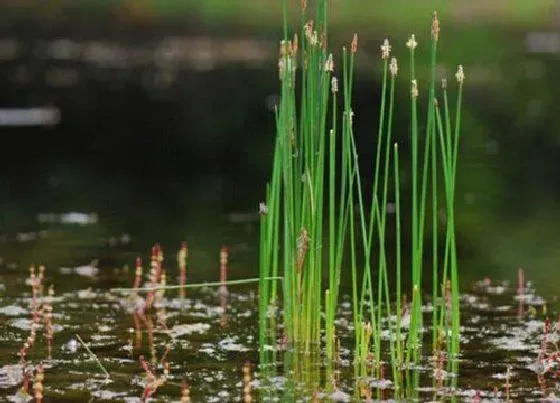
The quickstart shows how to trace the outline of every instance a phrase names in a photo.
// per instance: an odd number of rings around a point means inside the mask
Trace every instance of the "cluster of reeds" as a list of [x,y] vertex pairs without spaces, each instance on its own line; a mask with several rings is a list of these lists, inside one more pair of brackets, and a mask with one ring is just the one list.
[[[401,198],[399,147],[393,132],[393,123],[399,67],[388,39],[381,46],[382,87],[380,97],[380,113],[373,170],[371,204],[367,207],[353,126],[352,92],[355,61],[358,51],[358,38],[355,33],[349,47],[343,49],[339,68],[328,48],[328,0],[317,0],[313,11],[305,0],[300,3],[301,31],[290,38],[288,31],[288,2],[284,0],[284,37],[280,44],[278,67],[282,95],[276,109],[276,136],[271,177],[266,190],[266,202],[261,203],[259,320],[262,361],[267,337],[267,318],[280,300],[276,282],[266,282],[266,278],[277,277],[281,269],[283,280],[282,301],[284,328],[291,346],[298,351],[310,353],[322,347],[321,337],[325,337],[325,355],[328,363],[332,363],[336,346],[335,318],[343,269],[349,268],[351,277],[357,377],[374,376],[379,379],[383,363],[382,351],[388,351],[396,392],[401,388],[401,370],[413,368],[420,361],[424,320],[422,312],[426,268],[430,266],[432,277],[432,342],[435,350],[446,349],[456,371],[460,326],[457,254],[455,242],[455,186],[464,76],[463,67],[459,66],[456,74],[457,94],[454,110],[448,97],[448,81],[441,80],[441,91],[436,95],[436,65],[440,28],[439,20],[434,12],[431,29],[429,75],[425,88],[417,77],[415,56],[418,43],[413,34],[407,42],[408,55],[410,126],[410,164],[411,190],[408,205],[411,215],[410,229],[404,229],[400,212],[406,207]],[[403,303],[405,292],[402,288],[402,232],[410,234],[411,258],[409,265],[412,283],[410,304]],[[424,87],[427,100],[425,122],[420,122],[420,94]],[[395,250],[394,263],[389,263],[388,253],[391,244]],[[390,225],[395,238],[387,239]],[[432,241],[430,246],[424,244],[428,235]],[[389,334],[387,343],[383,339],[384,331]],[[431,254],[423,253],[429,246]]]

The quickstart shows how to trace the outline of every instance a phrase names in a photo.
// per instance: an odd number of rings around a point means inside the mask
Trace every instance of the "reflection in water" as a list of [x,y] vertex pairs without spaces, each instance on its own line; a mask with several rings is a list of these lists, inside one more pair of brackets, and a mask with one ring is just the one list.
[[58,124],[61,118],[61,114],[59,108],[43,108],[38,107],[34,108],[23,109],[19,108],[12,108],[8,109],[4,108],[0,108],[0,126],[50,126]]
[[44,368],[42,363],[41,363],[37,365],[36,370],[35,377],[33,385],[34,396],[35,400],[37,403],[41,403],[43,398],[43,392],[44,388],[43,384],[44,378]]
[[186,380],[183,380],[181,388],[181,403],[191,403],[190,394],[190,389],[188,384]]
[[245,403],[249,403],[253,401],[252,394],[252,388],[251,384],[253,379],[251,364],[250,362],[245,362],[242,369],[243,377],[243,400]]

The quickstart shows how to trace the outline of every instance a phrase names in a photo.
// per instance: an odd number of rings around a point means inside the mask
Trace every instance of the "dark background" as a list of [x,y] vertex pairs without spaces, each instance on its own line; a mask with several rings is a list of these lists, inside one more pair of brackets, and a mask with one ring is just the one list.
[[[255,211],[269,173],[274,133],[273,104],[278,91],[276,64],[278,40],[282,37],[280,1],[61,1],[0,1],[0,108],[57,107],[62,119],[56,126],[24,127],[0,127],[0,229],[5,257],[21,262],[30,256],[62,262],[100,253],[76,247],[79,238],[96,248],[127,233],[138,249],[156,240],[179,244],[182,238],[207,255],[224,242],[241,251],[254,251],[256,243]],[[459,238],[465,258],[482,263],[472,265],[477,273],[513,278],[517,266],[525,266],[534,278],[548,278],[555,272],[560,248],[558,231],[560,194],[558,167],[560,136],[558,76],[560,41],[557,1],[544,0],[485,1],[332,1],[332,48],[336,56],[355,31],[361,36],[354,104],[361,159],[366,162],[373,153],[380,85],[379,46],[388,35],[395,55],[406,60],[406,37],[414,31],[419,43],[419,75],[426,71],[431,12],[437,8],[441,22],[439,75],[452,79],[457,64],[463,64],[467,77],[457,199]],[[18,234],[37,231],[45,227],[37,221],[37,213],[96,212],[100,220],[90,233],[78,226],[71,231],[50,226],[52,243],[12,248]],[[407,76],[402,75],[399,86],[396,135],[405,143],[408,136]],[[247,272],[256,272],[256,267],[246,267]]]

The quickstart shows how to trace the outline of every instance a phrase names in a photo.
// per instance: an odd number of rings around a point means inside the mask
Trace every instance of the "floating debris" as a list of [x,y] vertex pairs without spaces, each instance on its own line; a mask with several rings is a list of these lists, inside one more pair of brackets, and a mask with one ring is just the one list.
[[172,327],[170,331],[170,335],[174,338],[179,337],[185,335],[190,335],[194,333],[202,334],[206,333],[210,329],[210,325],[206,323],[196,323],[192,324],[188,324],[176,325]]

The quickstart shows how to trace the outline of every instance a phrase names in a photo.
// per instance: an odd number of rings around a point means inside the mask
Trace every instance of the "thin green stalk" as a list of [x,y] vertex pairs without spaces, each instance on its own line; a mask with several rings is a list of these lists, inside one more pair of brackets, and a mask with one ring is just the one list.
[[407,44],[410,50],[411,91],[411,119],[412,123],[411,154],[412,186],[412,198],[411,202],[412,208],[412,284],[413,285],[411,318],[409,330],[409,336],[407,346],[407,363],[417,362],[417,351],[419,323],[419,316],[421,303],[418,290],[420,275],[420,268],[418,265],[418,181],[417,173],[418,169],[418,129],[417,108],[418,88],[415,76],[414,64],[414,52],[416,45],[415,37],[412,35]]
[[104,374],[106,379],[110,379],[110,375],[98,358],[97,355],[92,352],[90,348],[89,348],[78,334],[76,334],[76,336],[78,340],[86,350],[89,354],[91,358],[95,361]]
[[[329,290],[335,289],[335,276],[336,253],[335,249],[337,242],[336,234],[335,203],[335,171],[336,135],[337,101],[338,83],[336,78],[333,77],[331,87],[332,95],[332,128],[329,135],[329,242],[328,246],[329,258],[328,268],[329,272]],[[326,320],[330,322],[334,322],[334,316],[336,301],[336,296],[329,295],[329,304],[325,306],[328,311],[326,315]],[[334,345],[330,339],[334,336],[330,334],[327,338],[327,342],[331,344],[327,348],[327,358],[329,363],[332,361],[334,352]]]
[[[440,142],[442,149],[442,158],[444,173],[444,182],[446,184],[448,180],[445,175],[449,175],[447,153],[451,144],[447,141],[451,138],[451,122],[449,108],[447,89],[447,81],[443,79],[442,84],[444,104],[444,112],[445,120],[443,124],[439,110],[436,112],[440,115],[438,117],[439,132],[441,139],[446,139],[442,142]],[[444,251],[443,270],[441,284],[441,294],[444,301],[446,297],[446,290],[449,273],[450,252],[452,240],[451,234],[446,226],[445,245]],[[440,327],[443,328],[444,324],[443,322],[448,315],[446,303],[443,303],[440,312]],[[447,207],[447,191],[445,194]],[[446,214],[446,220],[448,217]]]
[[[390,295],[387,268],[386,249],[385,237],[387,216],[389,175],[391,150],[390,147],[392,139],[392,127],[394,103],[395,75],[392,71],[391,75],[389,105],[387,132],[385,142],[385,155],[383,196],[381,218],[379,230],[379,247],[380,251],[379,262],[379,277],[383,279],[383,284],[385,297],[386,311],[387,317],[390,318],[392,313],[390,301]],[[395,343],[390,339],[390,348],[391,362],[393,373],[398,373],[395,352]],[[381,321],[381,316],[378,319],[378,329]],[[382,292],[381,287],[378,288],[380,295]],[[379,299],[379,306],[381,306],[381,299]]]
[[453,176],[451,194],[452,199],[451,204],[452,211],[450,216],[452,221],[450,226],[453,240],[451,257],[452,261],[451,279],[452,285],[452,307],[453,311],[452,322],[452,332],[453,338],[452,342],[453,364],[458,365],[457,355],[460,350],[460,313],[459,298],[460,294],[459,287],[459,277],[456,252],[455,233],[454,207],[455,201],[454,197],[455,191],[457,158],[458,146],[460,138],[462,99],[462,93],[464,78],[463,67],[459,66],[456,76],[459,86],[456,105],[456,114],[454,140],[454,144],[451,167]]
[[[270,244],[267,243],[267,219],[274,219],[274,217],[269,217],[265,214],[261,214],[260,223],[260,251],[259,278],[259,348],[260,362],[264,362],[265,357],[264,346],[266,339],[266,312],[269,299],[268,292],[269,289],[265,280],[268,273],[269,261]],[[270,187],[267,185],[267,200],[270,200]]]
[[[350,121],[349,90],[349,84],[350,80],[349,76],[348,57],[347,49],[344,46],[342,60],[343,66],[342,70],[343,74],[343,96],[344,108],[342,126],[343,135],[342,142],[343,174],[341,196],[347,191],[348,193],[348,205],[351,207],[348,209],[350,241],[349,247],[350,251],[350,261],[352,282],[354,329],[358,335],[360,320],[357,314],[356,307],[358,306],[357,299],[357,273],[356,250],[354,223],[354,212],[352,206],[354,205],[353,188],[352,184],[347,185],[347,177],[353,184],[353,159],[350,151],[349,140],[350,127],[351,123]],[[340,203],[340,211],[344,211],[343,203],[345,198],[341,197]],[[338,277],[335,281],[339,280]]]
[[[448,130],[444,132],[439,111],[437,111],[437,115],[442,153],[442,158],[444,162],[444,169],[443,171],[445,186],[447,217],[446,249],[450,252],[447,256],[451,270],[451,295],[452,325],[452,333],[450,351],[453,357],[458,353],[459,321],[459,298],[456,286],[458,281],[457,276],[456,254],[454,226],[454,185],[453,158],[454,148]],[[450,127],[449,116],[446,110],[446,127]],[[444,292],[446,292],[444,285]]]
[[[396,252],[396,320],[396,330],[397,350],[396,354],[397,358],[397,362],[400,367],[403,363],[403,354],[401,346],[401,323],[402,319],[401,296],[401,230],[400,207],[400,194],[399,159],[398,144],[394,143],[394,175],[395,197],[395,240],[396,244],[395,248]],[[400,386],[400,382],[397,382],[397,377],[401,378],[398,370],[395,374],[395,392],[398,393],[397,386]]]
[[[437,293],[438,261],[438,225],[437,202],[437,169],[436,146],[436,134],[434,118],[435,116],[435,93],[437,48],[439,37],[439,20],[435,11],[432,18],[431,39],[430,77],[429,86],[426,136],[426,143],[431,145],[431,171],[432,193],[431,197],[432,201],[432,294],[432,304],[436,303]],[[437,327],[437,312],[434,304],[433,311],[432,324],[433,345],[435,347]],[[428,171],[427,161],[428,155],[426,155],[424,170]],[[421,238],[420,243],[422,246],[423,231],[421,231]],[[420,255],[422,256],[423,247],[420,245]],[[424,207],[422,207],[422,214],[424,214]],[[425,203],[424,197],[421,203]],[[425,149],[428,150],[428,144]]]
[[332,312],[333,307],[330,298],[331,297],[329,288],[325,292],[325,308],[326,312],[325,317],[325,327],[326,345],[327,367],[328,368],[332,365],[334,349],[334,312]]
[[[388,71],[388,58],[383,58],[383,74],[381,92],[381,98],[379,116],[379,120],[375,161],[374,173],[373,194],[377,195],[378,189],[381,154],[383,139],[385,117]],[[378,199],[372,197],[372,200],[370,210],[370,217],[367,247],[367,253],[368,255],[372,245],[375,214],[374,209],[379,208],[379,206],[374,201]]]
[[[437,293],[438,287],[438,203],[437,199],[438,195],[437,184],[437,165],[436,142],[436,131],[434,125],[432,125],[430,136],[432,145],[431,161],[432,203],[432,258],[433,262],[432,269],[432,346],[434,349],[436,345],[438,329],[437,310],[436,304],[438,292]],[[432,111],[432,121],[434,120]]]
[[[262,279],[259,277],[257,278],[252,278],[233,280],[229,280],[225,282],[209,282],[190,284],[179,285],[155,286],[150,287],[130,288],[113,288],[109,289],[110,292],[119,293],[129,293],[141,291],[169,290],[174,290],[184,288],[192,288],[213,287],[225,285],[237,285],[244,284],[257,283]],[[282,277],[265,277],[264,280],[267,281],[274,281],[278,280],[282,281],[285,279]]]

